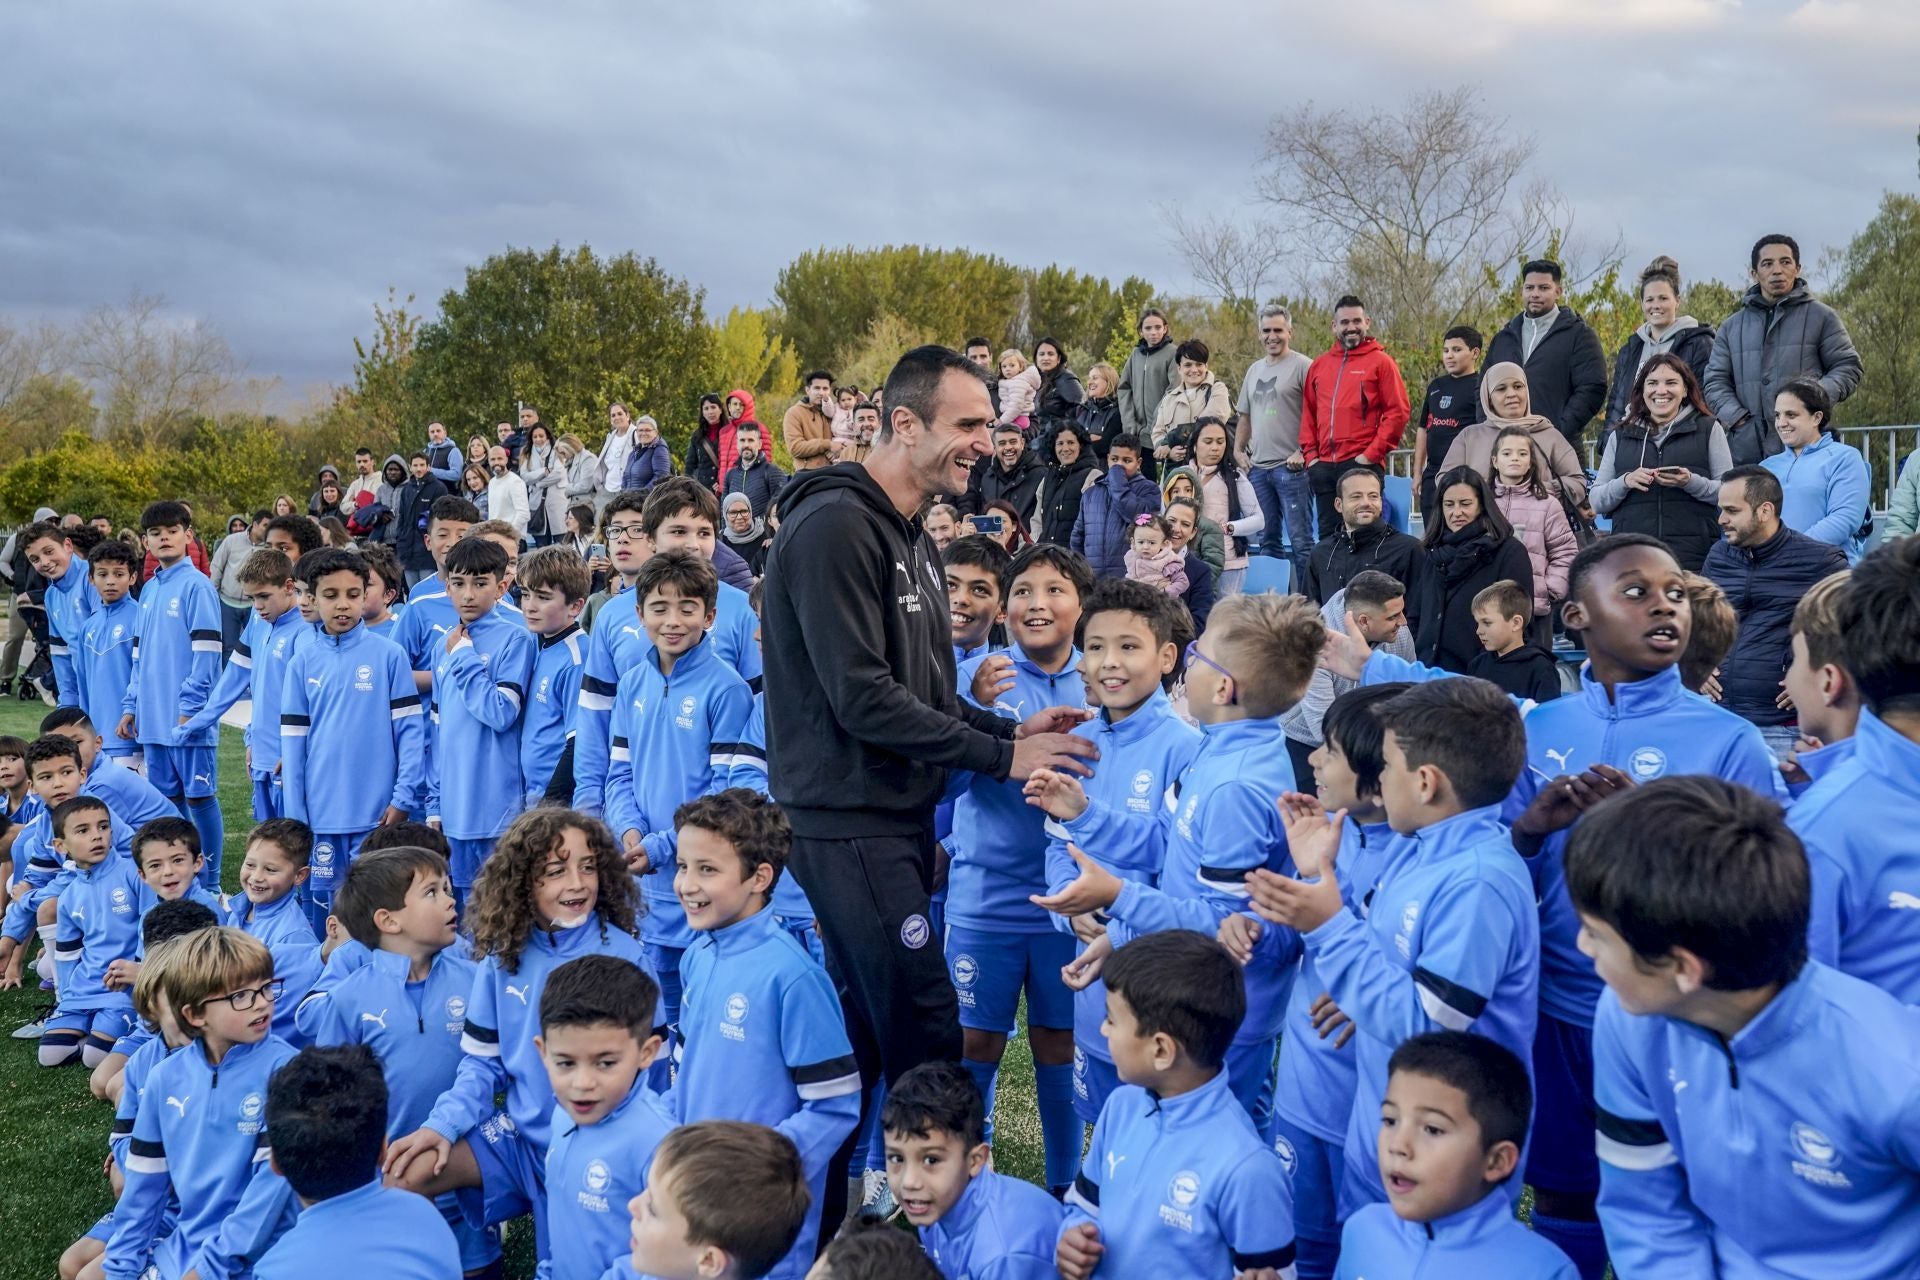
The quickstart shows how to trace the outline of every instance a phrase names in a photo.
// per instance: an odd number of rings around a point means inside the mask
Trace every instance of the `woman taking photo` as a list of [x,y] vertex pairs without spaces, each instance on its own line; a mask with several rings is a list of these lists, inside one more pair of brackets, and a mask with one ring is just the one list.
[[1472,467],[1458,467],[1443,471],[1435,481],[1440,503],[1439,518],[1428,524],[1424,538],[1425,566],[1418,588],[1419,608],[1407,610],[1420,618],[1415,640],[1419,661],[1464,675],[1480,648],[1472,606],[1475,594],[1501,580],[1512,580],[1531,598],[1534,578],[1528,553],[1495,503],[1487,480]]
[[1216,596],[1221,598],[1241,592],[1248,562],[1249,539],[1264,528],[1264,517],[1250,481],[1241,472],[1231,452],[1225,422],[1219,419],[1205,418],[1198,425],[1192,441],[1202,513],[1221,528],[1227,537],[1223,569],[1216,582]]
[[1870,514],[1870,476],[1860,451],[1839,441],[1832,424],[1832,401],[1825,387],[1813,378],[1795,378],[1775,398],[1775,429],[1786,449],[1760,463],[1779,478],[1784,493],[1781,522],[1807,536],[1843,549],[1850,564],[1858,560],[1863,547],[1862,529]]
[[1703,380],[1715,337],[1713,328],[1680,311],[1681,282],[1677,261],[1664,255],[1655,258],[1639,275],[1639,297],[1645,322],[1630,335],[1616,356],[1604,427],[1609,434],[1630,416],[1632,392],[1639,372],[1656,355],[1673,353],[1691,367],[1697,381]]
[[544,422],[536,422],[528,431],[520,462],[520,472],[528,492],[528,533],[535,546],[547,546],[564,518],[564,470],[557,461],[553,434]]
[[1733,465],[1724,429],[1712,417],[1692,368],[1675,353],[1651,356],[1631,382],[1626,414],[1605,444],[1591,496],[1594,509],[1610,518],[1612,531],[1650,534],[1666,543],[1683,569],[1697,573],[1721,533],[1718,524],[1718,478]]
[[1086,434],[1076,421],[1062,421],[1048,441],[1048,469],[1042,479],[1039,491],[1040,540],[1062,546],[1071,546],[1071,534],[1080,510],[1082,495],[1101,473]]

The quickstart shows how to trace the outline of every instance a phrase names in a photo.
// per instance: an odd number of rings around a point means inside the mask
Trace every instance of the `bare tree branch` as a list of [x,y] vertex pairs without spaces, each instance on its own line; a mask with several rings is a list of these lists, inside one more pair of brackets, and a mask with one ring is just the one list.
[[1232,304],[1257,304],[1287,251],[1286,239],[1268,222],[1245,228],[1229,220],[1211,215],[1188,216],[1175,206],[1163,204],[1158,207],[1159,217],[1168,232],[1169,243],[1180,253],[1194,277],[1212,296]]
[[223,337],[204,321],[177,322],[166,317],[164,298],[134,292],[122,307],[98,307],[84,319],[75,338],[74,369],[97,387],[105,406],[107,431],[138,444],[153,442],[175,433],[192,414],[211,412],[241,372],[239,363]]

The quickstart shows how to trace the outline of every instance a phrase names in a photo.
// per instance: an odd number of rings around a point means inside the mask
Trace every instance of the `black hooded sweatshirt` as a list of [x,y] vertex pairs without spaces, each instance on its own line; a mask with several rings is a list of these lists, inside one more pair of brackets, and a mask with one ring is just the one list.
[[765,565],[763,609],[765,712],[770,790],[800,837],[838,839],[929,832],[950,769],[965,769],[1004,779],[1011,769],[1014,722],[959,701],[941,557],[917,519],[905,520],[861,464],[840,464],[798,474],[782,494],[782,523]]

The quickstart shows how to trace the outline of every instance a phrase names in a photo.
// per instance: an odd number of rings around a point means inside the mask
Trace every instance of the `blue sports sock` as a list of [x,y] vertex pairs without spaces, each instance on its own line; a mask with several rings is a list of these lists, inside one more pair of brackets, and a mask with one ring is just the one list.
[[1085,1130],[1074,1106],[1072,1064],[1050,1065],[1035,1063],[1037,1100],[1044,1145],[1045,1183],[1050,1188],[1065,1187],[1073,1183],[1080,1166]]
[[1607,1267],[1607,1252],[1601,1225],[1596,1221],[1584,1221],[1546,1216],[1536,1211],[1531,1216],[1533,1229],[1563,1251],[1573,1262],[1583,1280],[1603,1280]]
[[188,815],[199,834],[204,862],[202,884],[211,891],[218,892],[220,887],[221,857],[224,846],[224,821],[217,799],[209,797],[187,801]]
[[962,1065],[973,1078],[985,1101],[986,1139],[991,1144],[994,1130],[994,1109],[998,1064],[963,1058]]

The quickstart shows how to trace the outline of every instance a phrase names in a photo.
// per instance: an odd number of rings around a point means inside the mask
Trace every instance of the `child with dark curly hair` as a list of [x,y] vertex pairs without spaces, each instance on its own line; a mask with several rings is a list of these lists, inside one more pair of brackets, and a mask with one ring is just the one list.
[[[547,1258],[544,1171],[555,1097],[535,1042],[541,996],[548,976],[560,965],[584,955],[611,955],[648,968],[639,935],[640,895],[604,824],[569,808],[541,808],[515,818],[480,869],[465,917],[478,970],[464,1012],[463,1057],[454,1084],[441,1097],[420,1129],[390,1145],[385,1171],[403,1185],[430,1196],[459,1191],[470,1219],[493,1225],[530,1212],[534,1215],[538,1255]],[[505,1090],[505,1111],[495,1112],[494,1098]]]

